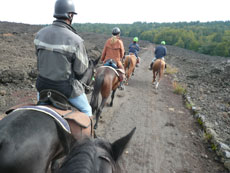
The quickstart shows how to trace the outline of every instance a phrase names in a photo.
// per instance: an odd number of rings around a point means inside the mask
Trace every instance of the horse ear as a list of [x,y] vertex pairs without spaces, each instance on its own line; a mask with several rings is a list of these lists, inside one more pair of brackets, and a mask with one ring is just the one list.
[[100,59],[100,57],[98,58],[97,59],[92,62],[94,62],[94,66],[96,66],[98,63]]
[[137,127],[133,128],[131,132],[127,135],[115,141],[112,145],[112,149],[114,160],[117,161],[122,154],[127,145],[132,137],[136,129],[136,128]]

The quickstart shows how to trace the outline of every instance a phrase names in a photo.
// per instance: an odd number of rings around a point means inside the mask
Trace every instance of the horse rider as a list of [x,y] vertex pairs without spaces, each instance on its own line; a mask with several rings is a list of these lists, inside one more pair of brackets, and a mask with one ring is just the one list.
[[[166,46],[165,48],[166,42],[165,41],[161,41],[161,44],[157,46],[154,53],[155,53],[155,57],[153,58],[151,63],[150,66],[149,70],[152,70],[152,67],[154,63],[157,59],[160,59],[165,60],[164,57],[166,56],[167,52]],[[166,64],[165,67],[166,69]]]
[[[116,64],[117,68],[122,69],[123,72],[124,70],[124,68],[122,62],[122,58],[124,57],[125,51],[124,47],[123,42],[120,38],[120,30],[118,27],[114,27],[112,31],[112,37],[109,38],[106,42],[104,46],[101,58],[101,62],[102,60],[103,64],[106,64],[106,62],[111,60],[112,59]],[[120,84],[119,89],[124,90],[124,85],[125,75],[124,73],[120,74],[119,72],[119,78]]]
[[135,37],[134,36],[133,41],[134,42],[130,43],[129,48],[129,54],[134,54],[136,56],[137,60],[136,67],[138,67],[139,61],[138,53],[140,49],[140,48],[137,42],[139,41],[138,38],[139,37]]
[[[67,97],[69,102],[80,111],[88,115],[88,116],[92,116],[92,110],[87,98],[83,87],[79,80],[84,76],[84,72],[87,70],[89,61],[86,52],[83,39],[77,34],[75,29],[71,26],[73,18],[77,13],[75,11],[75,6],[72,0],[57,0],[55,3],[55,8],[53,17],[57,19],[51,23],[53,24],[43,28],[37,33],[34,41],[36,52],[37,57],[38,77],[36,83],[36,87],[38,92],[46,89],[50,89],[58,91]],[[38,100],[39,98],[39,93],[38,94]]]

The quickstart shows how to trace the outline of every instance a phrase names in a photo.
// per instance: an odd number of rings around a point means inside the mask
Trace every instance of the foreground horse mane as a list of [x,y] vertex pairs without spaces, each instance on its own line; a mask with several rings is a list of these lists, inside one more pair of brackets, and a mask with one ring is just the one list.
[[118,139],[112,143],[106,140],[98,138],[85,138],[84,137],[82,141],[77,141],[64,161],[64,162],[58,171],[58,173],[74,173],[78,172],[85,173],[99,173],[103,172],[107,173],[120,173],[121,171],[120,167],[119,166],[118,161],[125,149],[133,135],[136,129],[136,127],[135,127],[125,136]]
[[119,169],[119,166],[115,162],[111,156],[113,155],[110,143],[101,139],[97,138],[98,139],[92,139],[87,137],[80,141],[76,141],[75,144],[71,150],[70,154],[67,156],[59,171],[60,173],[65,172],[91,172],[91,170],[93,170],[98,166],[94,164],[97,163],[97,157],[101,156],[97,153],[100,152],[102,156],[106,157],[110,160],[112,167],[113,165],[115,169],[115,164],[117,169]]

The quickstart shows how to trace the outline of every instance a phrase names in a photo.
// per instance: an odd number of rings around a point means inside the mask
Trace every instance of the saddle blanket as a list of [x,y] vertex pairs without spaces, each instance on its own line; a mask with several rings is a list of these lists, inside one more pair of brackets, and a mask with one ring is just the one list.
[[109,68],[113,70],[116,74],[118,77],[119,75],[117,71],[117,70],[110,66],[101,66],[98,68]]
[[69,133],[71,133],[69,124],[68,123],[62,116],[55,111],[50,108],[45,106],[40,106],[41,105],[37,106],[25,106],[18,108],[12,111],[27,110],[33,110],[37,111],[42,112],[50,116],[56,120],[61,126],[63,129]]

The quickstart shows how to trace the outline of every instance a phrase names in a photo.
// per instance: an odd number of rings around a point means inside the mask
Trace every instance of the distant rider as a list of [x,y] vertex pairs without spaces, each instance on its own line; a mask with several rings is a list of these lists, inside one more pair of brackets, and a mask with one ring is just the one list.
[[[122,59],[124,56],[125,51],[124,47],[123,42],[120,38],[120,30],[118,27],[114,27],[112,31],[112,37],[109,38],[106,42],[104,46],[103,52],[102,53],[101,60],[104,64],[109,60],[111,59],[115,61],[117,67],[123,70],[124,72],[124,68],[122,63]],[[123,74],[119,76],[120,83],[120,87],[118,87],[122,90],[124,90],[124,84],[125,74]]]
[[[165,48],[166,42],[165,41],[161,41],[161,44],[157,46],[154,53],[155,53],[155,57],[153,58],[151,63],[150,66],[149,70],[152,70],[152,67],[154,63],[157,59],[161,59],[164,60],[165,55],[166,57],[167,51],[166,46]],[[166,64],[165,67],[166,69]]]
[[75,30],[71,25],[74,15],[76,15],[75,8],[74,4],[72,0],[57,0],[55,4],[55,11],[53,16],[57,19],[52,24],[41,29],[36,35],[34,42],[36,50],[38,71],[38,77],[36,83],[36,87],[39,92],[46,89],[52,89],[58,91],[67,97],[69,102],[80,111],[88,115],[88,116],[92,116],[92,111],[82,85],[79,81],[83,76],[88,67],[88,59],[85,48],[84,43],[81,37],[77,34]]
[[135,55],[137,59],[137,63],[136,65],[138,68],[139,60],[140,62],[139,58],[138,53],[140,49],[139,45],[137,44],[138,40],[138,37],[134,37],[133,40],[133,41],[134,42],[130,43],[129,48],[129,54],[134,54]]

